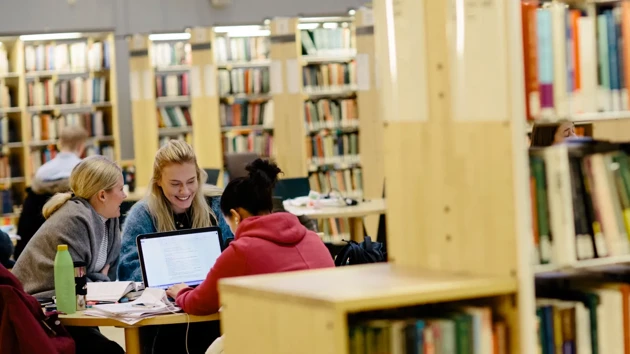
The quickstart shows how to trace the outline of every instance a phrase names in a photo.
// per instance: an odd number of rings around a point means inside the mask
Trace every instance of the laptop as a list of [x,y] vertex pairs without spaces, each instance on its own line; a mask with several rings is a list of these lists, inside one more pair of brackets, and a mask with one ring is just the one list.
[[207,174],[206,184],[217,185],[219,175],[221,170],[219,169],[204,169],[204,170]]
[[136,239],[143,280],[145,288],[156,288],[165,289],[176,284],[183,283],[193,287],[200,284],[206,277],[208,273],[224,249],[220,229],[216,227],[201,228],[139,235]]
[[284,200],[289,199],[300,197],[308,196],[310,192],[310,186],[308,177],[300,177],[296,178],[287,178],[278,180],[275,186],[273,194],[274,197],[280,197]]

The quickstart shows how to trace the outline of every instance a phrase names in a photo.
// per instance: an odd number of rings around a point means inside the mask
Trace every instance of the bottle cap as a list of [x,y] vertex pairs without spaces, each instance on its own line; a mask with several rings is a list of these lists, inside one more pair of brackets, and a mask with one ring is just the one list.
[[57,246],[57,251],[67,251],[68,249],[68,245],[64,244],[62,244]]

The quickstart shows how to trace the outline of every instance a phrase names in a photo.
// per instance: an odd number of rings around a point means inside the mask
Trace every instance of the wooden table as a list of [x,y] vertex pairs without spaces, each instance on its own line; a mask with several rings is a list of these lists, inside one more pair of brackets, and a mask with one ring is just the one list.
[[369,215],[386,213],[386,203],[385,199],[372,199],[372,200],[361,202],[357,205],[353,206],[325,207],[318,208],[285,206],[285,210],[295,215],[305,215],[309,217],[317,219],[336,218],[348,218],[350,223],[352,239],[360,243],[363,239],[363,218]]
[[183,313],[159,315],[144,319],[132,325],[127,324],[111,318],[104,318],[85,315],[82,311],[79,311],[71,315],[61,315],[60,320],[64,326],[89,327],[115,327],[124,328],[126,352],[128,354],[141,354],[141,346],[139,328],[146,326],[163,325],[174,324],[217,321],[221,318],[218,313],[206,316],[200,316],[188,315]]

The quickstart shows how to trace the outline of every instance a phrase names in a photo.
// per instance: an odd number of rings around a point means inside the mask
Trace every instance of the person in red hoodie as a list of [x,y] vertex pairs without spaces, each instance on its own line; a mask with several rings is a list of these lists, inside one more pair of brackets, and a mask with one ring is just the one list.
[[221,198],[221,211],[236,237],[219,257],[203,282],[194,289],[180,283],[167,289],[167,294],[176,300],[177,305],[187,313],[195,315],[205,315],[216,313],[220,307],[218,289],[218,279],[240,276],[283,272],[334,267],[334,262],[330,253],[316,233],[305,228],[295,215],[285,212],[272,213],[272,194],[278,175],[281,171],[276,164],[267,160],[257,159],[247,166],[248,176],[234,179],[226,187]]

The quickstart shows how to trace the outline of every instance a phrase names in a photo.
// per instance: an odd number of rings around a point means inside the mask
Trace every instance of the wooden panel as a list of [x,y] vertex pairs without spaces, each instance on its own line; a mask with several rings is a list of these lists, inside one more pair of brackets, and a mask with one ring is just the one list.
[[[357,12],[356,26],[357,30],[356,38],[357,58],[367,58],[358,60],[357,65],[363,60],[367,61],[369,77],[369,90],[357,90],[357,100],[359,116],[359,146],[363,179],[363,194],[365,199],[382,198],[385,173],[384,169],[383,132],[383,121],[379,105],[379,94],[376,86],[375,69],[375,42],[374,35],[370,33],[369,29],[375,30],[369,19],[372,15],[372,9],[364,8]],[[365,226],[370,236],[376,237],[379,216],[368,216],[365,220]]]
[[[110,67],[108,80],[109,92],[109,100],[111,103],[111,124],[112,134],[114,138],[114,157],[116,161],[121,161],[121,152],[119,120],[118,115],[119,111],[118,107],[117,76],[116,60],[110,60]],[[115,49],[115,39],[114,34],[109,34],[105,40],[109,43],[109,55],[111,59],[116,58]]]
[[[217,94],[217,70],[214,64],[214,56],[211,46],[206,49],[192,50],[192,65],[193,69],[190,72],[190,82],[193,82],[192,74],[199,74],[199,87],[201,91],[198,96],[191,98],[192,105],[191,109],[193,125],[193,143],[199,165],[203,168],[208,168],[223,169],[222,139],[220,127],[219,112],[219,102]],[[193,28],[192,33],[191,44],[204,44],[213,42],[213,32],[211,28]],[[208,96],[205,91],[206,81],[210,79],[215,81],[209,84],[215,87],[215,96]],[[205,76],[205,70],[210,70],[214,72],[214,76]]]
[[598,139],[615,141],[620,142],[626,142],[630,141],[630,120],[613,120],[609,121],[599,121],[593,122],[592,126],[593,134],[593,138]]
[[229,290],[221,290],[221,300],[223,308],[221,314],[221,321],[222,333],[227,333],[224,338],[224,352],[229,353],[292,354],[298,352],[302,354],[343,354],[347,353],[348,344],[347,340],[347,321],[344,315],[330,308],[305,306],[287,299],[272,299],[234,292]]
[[[159,146],[157,116],[155,98],[155,84],[154,73],[148,52],[150,45],[149,38],[143,35],[141,40],[134,36],[130,43],[130,76],[134,77],[138,80],[137,85],[139,92],[132,92],[132,118],[134,134],[134,154],[136,165],[136,188],[147,187],[151,178],[154,158]],[[140,55],[134,54],[134,51],[145,51],[145,55]],[[145,93],[145,88],[150,90]],[[130,88],[134,91],[134,85]]]
[[382,264],[359,265],[347,267],[233,278],[220,281],[221,294],[226,291],[248,295],[261,298],[265,297],[282,301],[291,300],[311,306],[327,306],[348,312],[357,312],[456,300],[471,299],[513,293],[516,289],[516,281],[510,277],[490,277],[448,273],[381,263]]
[[[282,68],[283,88],[281,93],[273,93],[274,107],[274,148],[276,160],[283,172],[283,178],[303,177],[307,176],[306,145],[306,133],[304,121],[304,99],[301,93],[302,85],[302,69],[298,60],[301,55],[301,44],[299,31],[297,31],[297,18],[275,19],[271,21],[271,30],[272,40],[270,54],[271,62],[280,62]],[[286,42],[274,42],[273,37],[278,34],[294,36],[295,40]],[[291,77],[297,80],[299,91],[292,93],[288,92],[289,85],[288,81]],[[288,34],[280,31],[278,27],[279,22],[286,23],[283,21],[288,21]],[[293,67],[290,78],[287,71],[290,62],[299,64]]]

